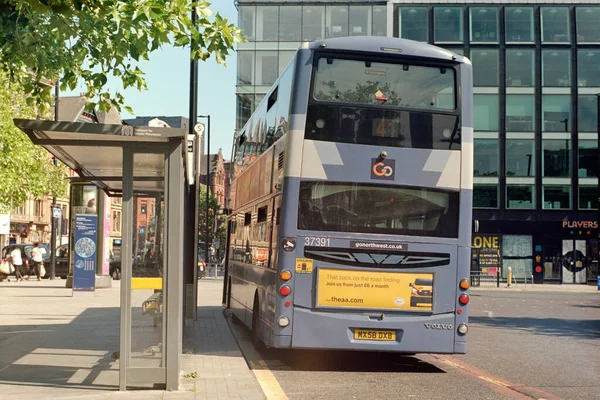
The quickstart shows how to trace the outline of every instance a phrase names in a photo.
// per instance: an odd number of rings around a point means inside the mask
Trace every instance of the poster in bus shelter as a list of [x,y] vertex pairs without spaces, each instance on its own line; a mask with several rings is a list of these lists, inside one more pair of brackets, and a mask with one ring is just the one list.
[[95,288],[96,261],[97,243],[97,215],[77,214],[75,218],[73,273],[73,294],[84,292],[94,292]]
[[429,273],[368,272],[364,271],[330,269],[318,268],[317,307],[333,307],[375,309],[395,309],[432,310],[433,292],[433,274]]

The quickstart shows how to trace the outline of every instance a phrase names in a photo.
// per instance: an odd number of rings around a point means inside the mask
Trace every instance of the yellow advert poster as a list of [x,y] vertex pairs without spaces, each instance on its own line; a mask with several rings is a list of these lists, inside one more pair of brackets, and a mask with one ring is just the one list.
[[427,273],[419,273],[379,272],[330,269],[318,268],[317,307],[338,307],[372,309],[397,309],[432,310],[433,294],[433,274]]

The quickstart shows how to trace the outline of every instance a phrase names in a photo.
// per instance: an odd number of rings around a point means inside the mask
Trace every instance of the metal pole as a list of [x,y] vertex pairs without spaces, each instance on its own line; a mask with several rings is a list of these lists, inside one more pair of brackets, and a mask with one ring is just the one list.
[[[51,228],[50,251],[50,275],[49,280],[55,280],[56,260],[56,230],[57,218],[54,217],[54,210],[56,207],[56,198],[54,195],[52,199],[51,216]],[[54,120],[58,122],[59,100],[59,81],[57,78],[55,86],[55,116]],[[53,155],[53,163],[56,167],[57,163],[56,158]]]
[[210,136],[211,132],[210,115],[208,115],[207,118],[208,122],[207,137],[207,159],[206,164],[207,168],[206,197],[206,220],[205,218],[206,226],[205,254],[206,265],[208,268],[209,256],[209,236],[210,232],[209,225],[209,207],[210,185]]

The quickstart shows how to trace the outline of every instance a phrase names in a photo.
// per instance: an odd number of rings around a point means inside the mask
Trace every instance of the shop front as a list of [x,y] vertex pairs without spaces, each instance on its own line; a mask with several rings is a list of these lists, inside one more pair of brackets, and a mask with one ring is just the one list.
[[537,284],[546,283],[571,284],[596,284],[599,268],[598,221],[566,221],[480,221],[480,231],[473,234],[473,242],[472,253],[473,265],[472,269],[482,276],[499,274],[502,281],[506,281],[509,266],[517,282],[532,281]]

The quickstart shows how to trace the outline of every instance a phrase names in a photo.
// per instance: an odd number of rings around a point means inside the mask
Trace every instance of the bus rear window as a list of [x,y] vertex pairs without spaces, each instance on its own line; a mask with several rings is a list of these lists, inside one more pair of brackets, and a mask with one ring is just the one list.
[[383,105],[424,109],[452,110],[456,109],[455,88],[455,72],[452,68],[352,60],[323,57],[318,60],[314,81],[313,94],[314,99],[321,101],[360,104]]
[[454,238],[458,237],[458,216],[459,193],[438,189],[355,183],[302,181],[300,184],[298,228],[304,230],[362,233],[374,233],[419,236],[448,237]]

